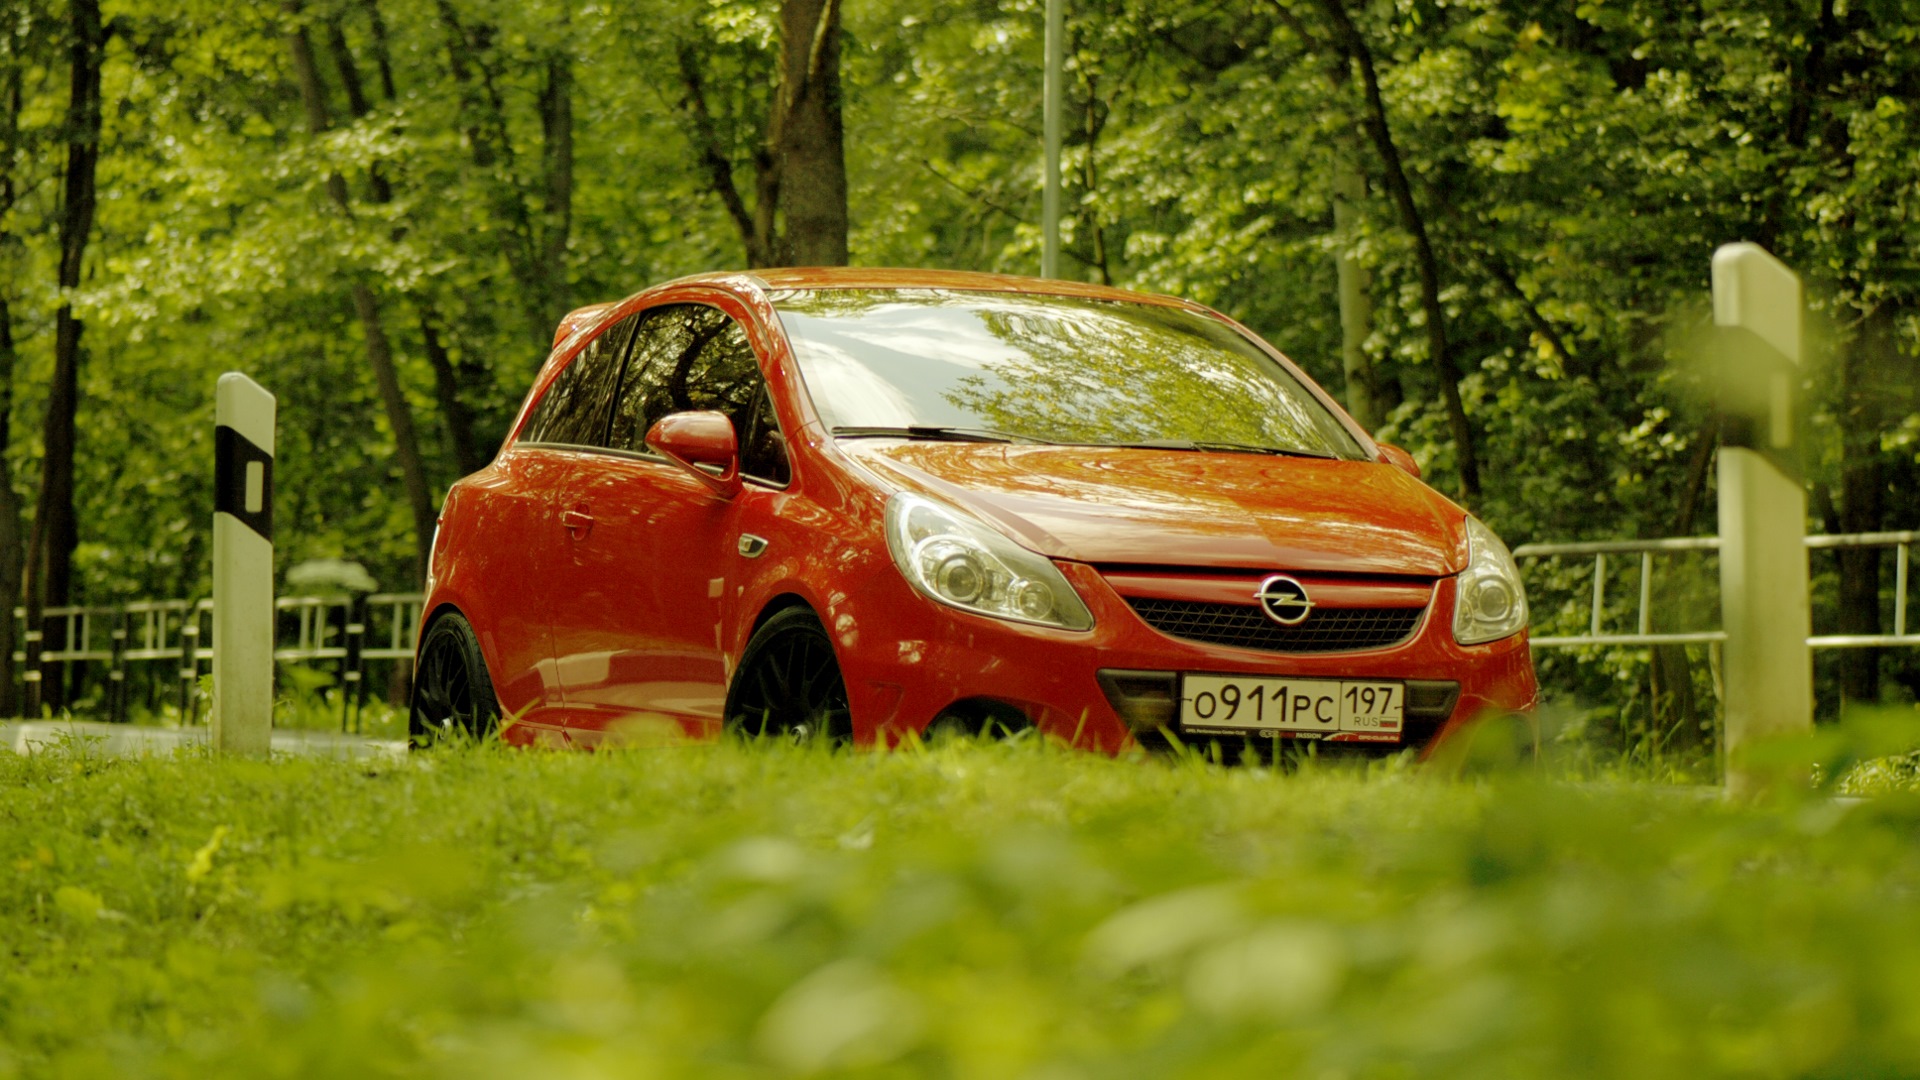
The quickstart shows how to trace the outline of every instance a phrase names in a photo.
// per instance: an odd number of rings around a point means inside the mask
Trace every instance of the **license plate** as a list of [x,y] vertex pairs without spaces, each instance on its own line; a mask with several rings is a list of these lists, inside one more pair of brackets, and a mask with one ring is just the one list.
[[1404,685],[1400,683],[1321,679],[1186,674],[1183,678],[1179,721],[1183,732],[1201,735],[1234,735],[1269,738],[1313,738],[1335,741],[1397,742],[1401,739],[1404,710]]

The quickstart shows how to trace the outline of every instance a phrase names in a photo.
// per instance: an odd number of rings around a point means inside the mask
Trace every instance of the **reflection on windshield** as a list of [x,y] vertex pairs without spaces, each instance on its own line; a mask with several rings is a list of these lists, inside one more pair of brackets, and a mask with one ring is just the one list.
[[1362,453],[1344,427],[1282,367],[1230,328],[1179,308],[1051,296],[904,289],[795,291],[775,301],[816,408],[830,428],[984,428],[1039,441],[1098,444],[1226,444],[1354,458]]

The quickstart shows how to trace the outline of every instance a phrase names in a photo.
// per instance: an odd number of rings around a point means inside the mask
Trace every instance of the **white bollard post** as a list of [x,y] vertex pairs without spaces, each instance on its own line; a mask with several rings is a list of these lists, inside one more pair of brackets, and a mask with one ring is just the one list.
[[276,402],[274,396],[245,375],[231,371],[218,379],[216,395],[216,489],[213,533],[214,650],[213,665],[214,695],[210,733],[213,747],[220,752],[265,757],[270,751],[273,690],[274,599],[273,592],[272,486]]
[[1714,322],[1723,339],[1718,388],[1725,419],[1718,462],[1720,551],[1724,646],[1726,785],[1731,796],[1750,794],[1764,782],[1764,774],[1745,765],[1744,752],[1760,740],[1811,730],[1813,701],[1807,556],[1805,546],[1806,497],[1799,464],[1801,451],[1795,405],[1802,350],[1802,297],[1799,277],[1757,244],[1737,243],[1719,247],[1712,259]]

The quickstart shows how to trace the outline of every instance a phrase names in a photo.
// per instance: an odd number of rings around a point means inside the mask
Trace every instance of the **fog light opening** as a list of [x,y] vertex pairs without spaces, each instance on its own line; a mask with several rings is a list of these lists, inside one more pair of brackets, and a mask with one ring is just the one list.
[[1031,718],[1023,708],[997,699],[977,697],[958,700],[945,707],[925,729],[924,738],[929,741],[952,737],[981,737],[999,739],[1011,738],[1034,728]]
[[1174,725],[1178,702],[1176,676],[1173,672],[1103,669],[1097,672],[1097,678],[1110,704],[1123,722],[1136,734],[1169,729]]

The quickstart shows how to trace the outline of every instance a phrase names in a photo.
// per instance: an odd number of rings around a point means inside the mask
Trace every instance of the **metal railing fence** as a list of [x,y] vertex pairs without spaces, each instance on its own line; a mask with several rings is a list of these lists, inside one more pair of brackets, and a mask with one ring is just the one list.
[[[128,718],[135,665],[173,665],[182,722],[198,721],[197,682],[212,657],[212,601],[199,599],[47,608],[41,627],[26,627],[23,609],[13,612],[22,648],[14,652],[29,716],[39,714],[41,672],[49,665],[105,664],[107,714],[116,721]],[[1656,559],[1692,554],[1718,555],[1718,536],[1662,539],[1528,544],[1515,549],[1532,598],[1548,594],[1541,581],[1550,560],[1591,559],[1591,578],[1578,587],[1586,598],[1585,633],[1539,633],[1543,613],[1536,602],[1534,648],[1546,650],[1674,645],[1717,645],[1727,638],[1721,629],[1660,630],[1657,617]],[[357,598],[342,595],[278,597],[275,660],[282,663],[333,663],[340,684],[343,728],[351,705],[356,715],[365,702],[367,661],[410,661],[424,597],[418,593],[380,593]],[[1807,536],[1809,552],[1871,546],[1895,549],[1891,634],[1821,634],[1808,638],[1811,648],[1920,647],[1920,633],[1908,632],[1911,548],[1920,542],[1920,531]],[[1609,590],[1621,563],[1636,564],[1631,630],[1615,629],[1619,616],[1609,614]],[[1690,600],[1718,620],[1717,576]],[[149,689],[164,682],[149,668],[141,673]],[[1560,584],[1571,580],[1563,570]]]
[[[1724,630],[1655,631],[1654,566],[1656,556],[1698,552],[1718,553],[1721,539],[1711,536],[1669,539],[1527,544],[1513,550],[1514,557],[1523,562],[1523,576],[1527,576],[1527,563],[1556,558],[1591,557],[1593,568],[1586,634],[1538,634],[1530,639],[1534,648],[1557,649],[1595,646],[1645,646],[1723,643],[1727,639]],[[1907,633],[1911,547],[1920,541],[1920,532],[1899,531],[1874,533],[1808,536],[1805,543],[1810,552],[1848,548],[1895,548],[1895,579],[1891,634],[1826,634],[1810,636],[1807,643],[1814,649],[1920,646],[1920,633]],[[1632,633],[1606,630],[1609,562],[1620,557],[1636,558],[1638,601]],[[1717,581],[1711,610],[1718,621]],[[1534,593],[1533,581],[1528,581],[1530,598]]]
[[[136,672],[132,665],[174,664],[179,714],[185,724],[199,720],[197,683],[213,655],[211,599],[150,601],[46,608],[40,627],[27,627],[24,608],[13,611],[21,647],[12,654],[20,675],[26,714],[39,715],[43,674],[48,665],[105,664],[105,707],[110,720],[125,721],[131,709],[131,687],[137,673],[149,688],[167,681],[150,671]],[[355,598],[344,595],[277,597],[275,661],[282,663],[333,663],[342,689],[342,726],[347,726],[349,705],[355,718],[365,703],[367,661],[410,661],[424,596],[418,593],[380,593]]]

